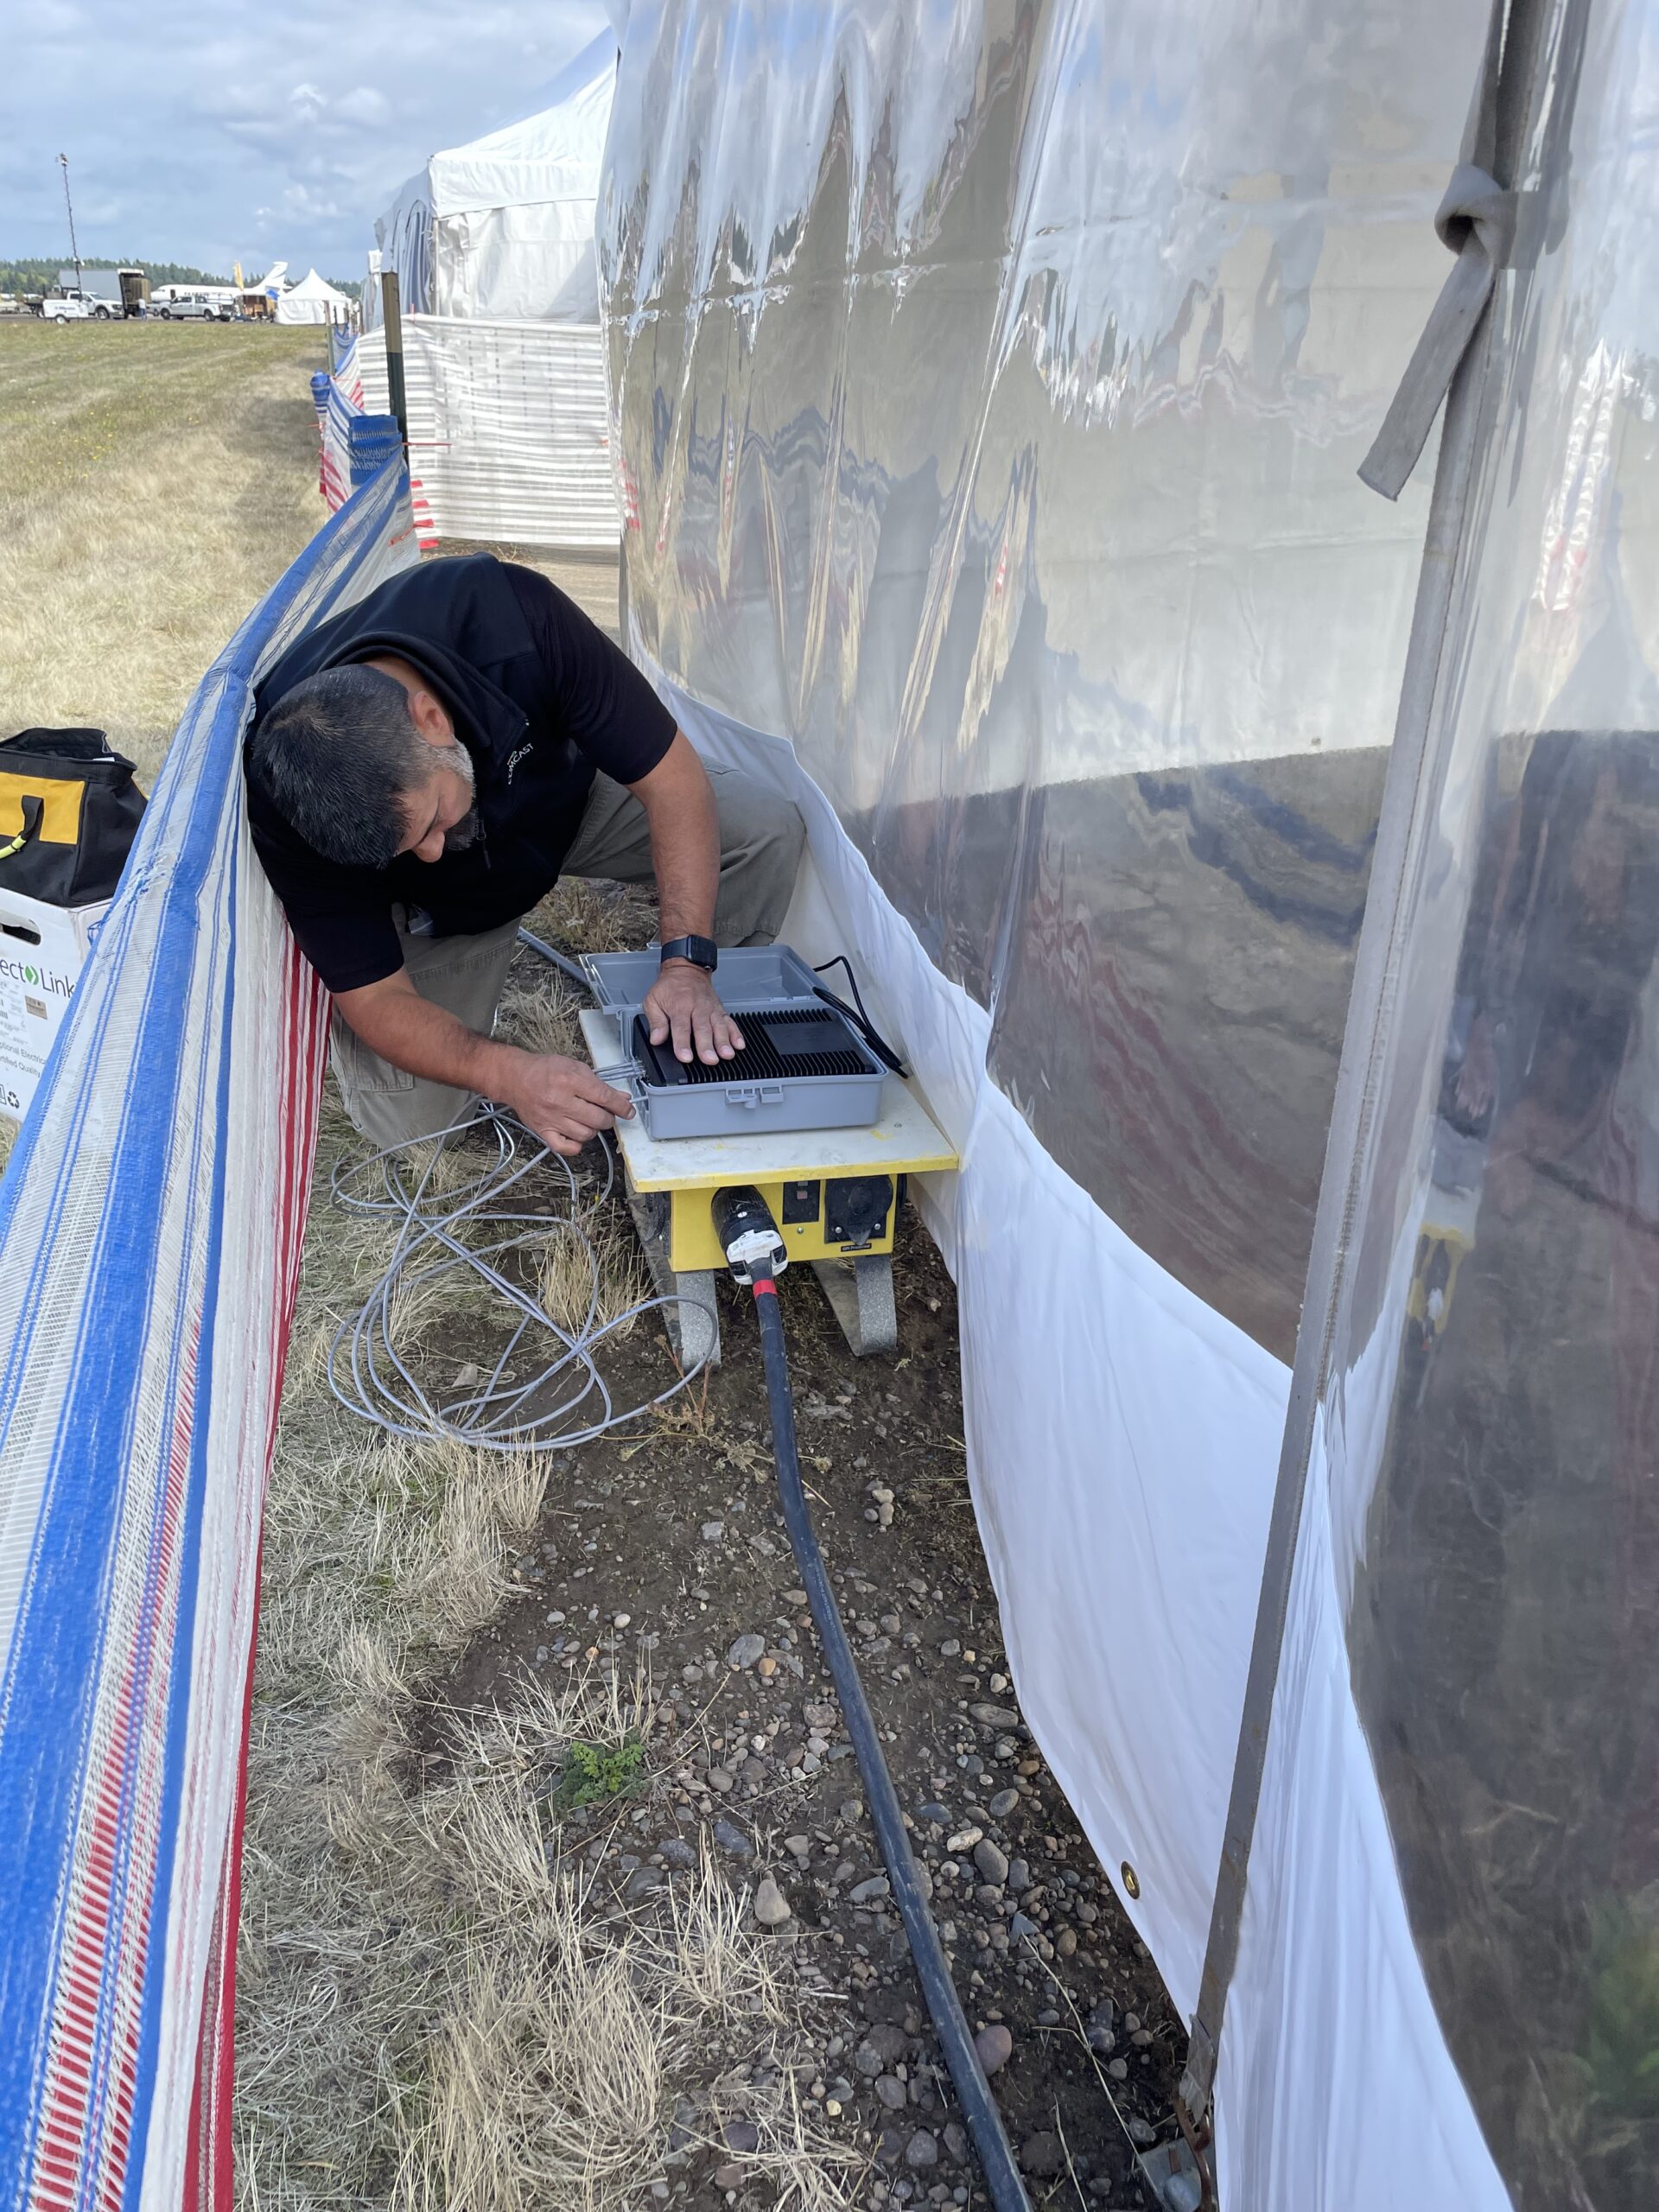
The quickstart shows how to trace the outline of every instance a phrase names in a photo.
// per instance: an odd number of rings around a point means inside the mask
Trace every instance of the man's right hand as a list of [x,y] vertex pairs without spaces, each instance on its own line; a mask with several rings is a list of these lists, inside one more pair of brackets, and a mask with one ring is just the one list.
[[388,978],[335,995],[335,1006],[349,1027],[380,1058],[412,1074],[499,1101],[512,1109],[539,1138],[558,1154],[572,1157],[596,1134],[611,1128],[616,1117],[630,1117],[633,1109],[628,1096],[601,1083],[588,1065],[567,1057],[536,1054],[476,1033],[450,1013],[423,998],[402,968]]
[[603,1084],[589,1067],[574,1059],[557,1055],[524,1054],[514,1056],[522,1060],[501,1100],[554,1152],[574,1157],[594,1135],[613,1128],[616,1117],[630,1118],[634,1110],[628,1095]]

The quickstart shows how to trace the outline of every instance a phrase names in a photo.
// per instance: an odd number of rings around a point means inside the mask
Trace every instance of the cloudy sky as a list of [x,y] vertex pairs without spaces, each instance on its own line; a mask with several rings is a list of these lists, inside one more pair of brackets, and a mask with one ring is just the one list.
[[11,0],[0,16],[0,257],[70,255],[58,153],[67,153],[82,257],[127,256],[181,262],[226,273],[237,257],[250,277],[277,257],[334,276],[360,276],[376,217],[428,155],[536,111],[537,91],[607,22],[602,0]]

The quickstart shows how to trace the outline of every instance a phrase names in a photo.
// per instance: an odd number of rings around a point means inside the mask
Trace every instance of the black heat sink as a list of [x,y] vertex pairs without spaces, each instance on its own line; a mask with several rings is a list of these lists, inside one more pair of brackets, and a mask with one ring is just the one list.
[[635,1017],[633,1053],[648,1082],[657,1085],[775,1082],[789,1078],[863,1076],[876,1065],[838,1011],[826,1007],[776,1011],[728,1010],[746,1036],[744,1050],[711,1067],[698,1060],[683,1064],[675,1056],[670,1043],[653,1047],[643,1020]]

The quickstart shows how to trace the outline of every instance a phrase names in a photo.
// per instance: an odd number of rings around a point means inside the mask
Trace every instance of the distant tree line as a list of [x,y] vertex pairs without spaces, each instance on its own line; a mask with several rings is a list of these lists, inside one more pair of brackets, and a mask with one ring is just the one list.
[[[41,293],[57,283],[60,270],[73,266],[70,256],[0,260],[0,291]],[[83,272],[112,271],[120,267],[143,267],[153,284],[226,285],[233,281],[228,276],[213,275],[189,265],[159,262],[119,261],[83,257],[80,265]]]
[[[120,263],[101,257],[81,259],[82,273],[113,271],[120,267],[143,267],[152,285],[227,286],[233,283],[232,276],[212,274],[190,265],[134,258]],[[73,266],[70,257],[52,258],[37,257],[0,261],[0,292],[41,294],[57,283],[60,270]],[[329,278],[334,288],[353,299],[360,298],[361,283],[357,279]]]

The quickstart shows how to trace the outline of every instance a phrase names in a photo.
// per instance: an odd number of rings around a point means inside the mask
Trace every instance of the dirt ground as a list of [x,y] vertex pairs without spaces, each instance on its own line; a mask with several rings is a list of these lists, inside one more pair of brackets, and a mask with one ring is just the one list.
[[[895,1263],[901,1342],[898,1356],[855,1361],[810,1274],[785,1279],[784,1306],[802,1448],[817,1526],[919,1855],[933,1877],[934,1907],[973,2027],[1007,2029],[1012,2053],[995,2079],[998,2101],[1039,2201],[1139,2203],[1126,2130],[1166,2135],[1184,2041],[1152,1967],[1019,1717],[965,1475],[955,1294],[929,1236],[907,1211]],[[721,1294],[722,1365],[686,1415],[587,1447],[554,1478],[538,1542],[517,1562],[524,1584],[435,1691],[423,1738],[440,1745],[446,1712],[506,1699],[525,1674],[646,1656],[665,1711],[695,1745],[644,1816],[633,1815],[605,1840],[602,1866],[625,1880],[666,1866],[664,1846],[712,1833],[735,1878],[772,1875],[788,1902],[797,1969],[837,1999],[816,2085],[842,2106],[841,2127],[875,2154],[868,2197],[906,2195],[976,2189],[896,1912],[864,1893],[881,1866],[855,1766],[838,1718],[775,1501],[763,1370],[748,1294],[728,1284]],[[630,1337],[612,1364],[616,1387],[635,1399],[665,1386],[668,1357],[654,1330]],[[722,2202],[712,2152],[679,2176],[686,2202]],[[743,1637],[765,1642],[757,1662],[733,1665]],[[976,1866],[975,1830],[993,1847]],[[888,2062],[871,2069],[870,2036]]]
[[[759,1344],[745,1294],[722,1291],[721,1370],[595,1442],[536,1460],[537,1510],[502,1525],[482,1596],[447,1624],[431,1619],[433,1574],[448,1572],[442,1535],[414,1575],[380,1562],[352,1590],[368,1539],[321,1498],[332,1469],[383,1503],[423,1493],[438,1529],[482,1470],[465,1467],[437,1497],[322,1391],[323,1342],[362,1299],[386,1239],[353,1247],[324,1185],[355,1141],[331,1111],[318,1173],[298,1338],[267,1527],[266,1609],[277,1609],[257,1680],[241,2018],[253,2025],[243,2073],[243,2123],[261,2203],[405,2203],[410,2158],[433,2160],[423,2187],[442,2202],[767,2208],[986,2203],[893,1909],[860,1781],[777,1510]],[[1035,2203],[1128,2208],[1154,2202],[1135,2167],[1135,2147],[1166,2139],[1184,2039],[1156,1976],[1020,1718],[966,1484],[954,1292],[929,1236],[908,1211],[898,1236],[899,1354],[855,1361],[810,1274],[785,1279],[784,1303],[804,1459],[818,1529],[956,1977]],[[656,2065],[644,2110],[603,2174],[562,2166],[539,2182],[522,2063],[465,2113],[503,2135],[503,2168],[490,2191],[474,2196],[426,2114],[458,2101],[434,2052],[479,2037],[477,1975],[486,1970],[474,1871],[445,1851],[438,1879],[465,1932],[464,1987],[422,1966],[414,1990],[389,1987],[382,1931],[395,1923],[416,1955],[432,1940],[426,1862],[399,1842],[403,1824],[443,1828],[442,1807],[490,1783],[476,1745],[553,1707],[587,1715],[555,1729],[524,1769],[524,1796],[546,1878],[580,1893],[582,1939],[661,1956],[714,1891],[726,1900],[725,1973],[766,1977],[766,2004],[710,2017]],[[464,1294],[411,1313],[398,1342],[423,1388],[462,1389],[492,1367],[505,1334],[499,1314]],[[643,940],[650,927],[636,894],[556,893],[533,922],[574,950]],[[520,955],[503,1009],[506,1033],[554,1046],[570,1039],[576,998],[534,954]],[[601,1363],[617,1407],[649,1403],[677,1377],[656,1315],[607,1344]],[[610,1311],[647,1292],[629,1215],[613,1193],[589,1224],[607,1269]],[[377,2020],[378,2063],[415,2088],[416,2124],[372,2095],[368,2056],[341,2050],[340,2021],[359,2007]],[[610,2030],[565,2023],[556,2046],[518,2034],[556,2094],[578,2044]],[[379,1656],[315,1662],[318,1649],[378,1636]],[[550,1175],[520,1192],[531,1211],[561,1210]],[[335,1607],[336,1624],[294,1633],[296,1608]],[[306,2137],[339,2142],[344,2172],[330,2167]],[[379,1777],[365,1813],[360,1776]]]
[[[552,1463],[541,1522],[512,1564],[517,1585],[490,1623],[415,1691],[410,1773],[445,1776],[457,1716],[512,1707],[527,1682],[606,1674],[649,1679],[653,1745],[641,1776],[616,1799],[568,1814],[548,1839],[550,1853],[588,1866],[627,1914],[673,1910],[668,1891],[708,1855],[747,1896],[770,1877],[791,1916],[768,1941],[785,1949],[805,2038],[791,2059],[794,2081],[856,2164],[847,2202],[983,2202],[895,1912],[887,1904],[875,1839],[776,1505],[763,1373],[747,1294],[722,1290],[723,1366],[691,1395]],[[896,1357],[855,1360],[811,1275],[785,1279],[784,1300],[804,1459],[822,1540],[971,2024],[984,2035],[1000,2105],[1038,2202],[1141,2204],[1132,2145],[1166,2137],[1184,2038],[1152,1968],[1020,1718],[965,1478],[955,1294],[929,1236],[907,1211],[896,1262],[901,1347]],[[777,2176],[746,2177],[724,2150],[747,2141],[741,2082],[725,2067],[685,2095],[647,2181],[674,2202],[770,2204]],[[557,894],[537,925],[570,944],[641,941],[650,926],[636,897],[568,906]],[[676,1374],[655,1319],[613,1344],[604,1368],[619,1406],[650,1401]],[[515,969],[505,1020],[569,1031],[576,1000],[533,954]],[[419,1339],[440,1385],[494,1355],[488,1325],[476,1341],[444,1319]],[[615,1197],[607,1205],[616,1237],[632,1249],[630,1219]]]

